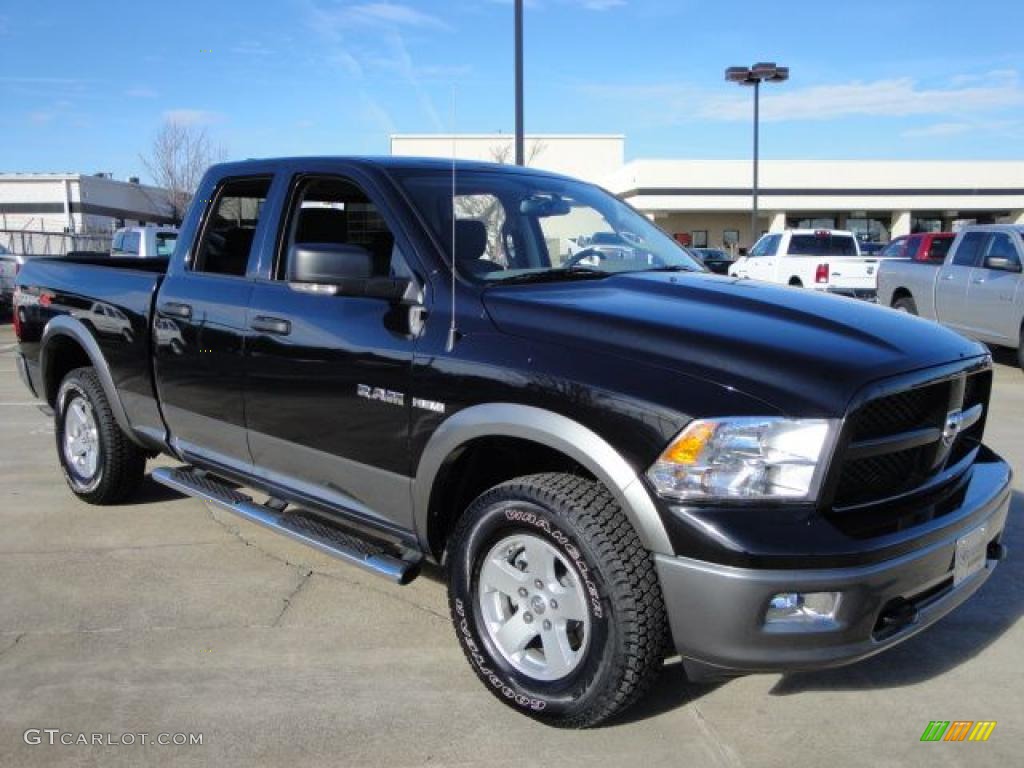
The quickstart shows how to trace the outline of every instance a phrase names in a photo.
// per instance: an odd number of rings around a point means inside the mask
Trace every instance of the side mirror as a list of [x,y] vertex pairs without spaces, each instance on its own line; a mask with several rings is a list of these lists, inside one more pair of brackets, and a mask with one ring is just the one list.
[[385,299],[397,303],[413,305],[422,303],[422,296],[416,285],[410,278],[374,277],[374,258],[370,251],[362,246],[354,244],[319,243],[305,243],[292,246],[289,252],[288,283],[293,290],[324,295],[337,295]]
[[1021,264],[1017,261],[1009,258],[991,256],[985,259],[985,267],[989,269],[1017,273],[1021,272]]
[[340,285],[352,280],[364,280],[370,278],[373,272],[373,257],[369,250],[361,246],[352,244],[318,243],[305,243],[292,246],[289,253],[289,282],[296,283],[328,285]]

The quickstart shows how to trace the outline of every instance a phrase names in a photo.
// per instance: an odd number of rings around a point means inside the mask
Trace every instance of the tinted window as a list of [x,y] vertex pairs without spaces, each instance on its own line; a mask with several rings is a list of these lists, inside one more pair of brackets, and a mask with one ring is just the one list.
[[256,229],[270,185],[270,178],[232,180],[224,183],[215,196],[204,230],[202,240],[197,250],[193,270],[200,272],[236,276],[245,276]]
[[117,251],[121,251],[123,247],[124,233],[122,232],[118,232],[114,235],[112,246],[112,250]]
[[943,262],[948,254],[954,238],[950,237],[933,238],[928,251],[925,257],[930,260],[938,262]]
[[125,253],[138,255],[140,250],[140,232],[125,232],[123,240],[122,251]]
[[963,235],[961,240],[954,253],[953,264],[961,266],[973,266],[978,263],[982,248],[988,237],[988,234],[984,232],[970,232]]
[[778,249],[781,239],[781,235],[773,235],[766,238],[765,239],[764,255],[769,256],[773,256],[777,254]]
[[285,265],[290,245],[315,243],[355,245],[366,249],[372,255],[373,277],[395,277],[408,276],[408,269],[395,247],[395,238],[376,206],[358,185],[348,179],[332,178],[307,179],[300,188],[290,213],[285,257],[278,260],[277,279],[285,279],[287,272]]
[[891,242],[880,252],[879,256],[886,258],[898,258],[903,256],[906,242],[906,238],[898,238]]
[[157,232],[155,236],[156,240],[156,256],[161,257],[168,257],[172,255],[177,241],[178,233],[170,232]]
[[849,235],[817,234],[809,235],[792,235],[789,247],[789,255],[826,256],[856,256],[858,253],[855,239]]
[[992,235],[986,253],[986,258],[1004,258],[1014,262],[1018,262],[1018,256],[1012,240],[1008,234],[1002,233],[996,233]]

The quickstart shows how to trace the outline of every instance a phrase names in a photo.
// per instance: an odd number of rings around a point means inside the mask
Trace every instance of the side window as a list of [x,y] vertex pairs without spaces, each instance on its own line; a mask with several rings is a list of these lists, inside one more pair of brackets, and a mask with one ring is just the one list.
[[[517,240],[507,226],[508,218],[504,205],[498,197],[492,194],[465,194],[455,196],[457,260],[458,267],[474,275],[484,274],[513,266],[530,266],[527,264],[520,264],[517,255]],[[593,227],[579,228],[576,242],[578,251],[591,246]],[[560,240],[558,245],[551,248],[552,262],[570,257],[568,243],[563,247]]]
[[756,257],[765,256],[767,245],[766,240],[769,238],[761,238],[748,253],[748,257],[752,258]]
[[960,266],[974,266],[978,263],[982,248],[988,237],[988,233],[984,232],[968,232],[963,236],[954,253],[953,264]]
[[122,250],[126,253],[136,255],[138,255],[140,250],[140,232],[126,232],[124,235]]
[[287,258],[292,246],[313,243],[360,246],[371,255],[372,277],[408,277],[412,274],[396,246],[394,236],[376,206],[359,186],[350,180],[338,177],[317,177],[303,180],[293,198],[284,248],[276,272],[277,279],[286,279],[288,273]]
[[779,244],[781,240],[781,235],[772,235],[764,239],[765,241],[764,256],[773,256],[777,254]]
[[117,232],[113,239],[112,247],[112,251],[121,252],[123,249],[124,232]]
[[987,248],[982,264],[989,258],[1002,258],[1007,259],[1013,262],[1019,263],[1019,258],[1012,240],[1008,234],[1000,232],[992,235]]
[[932,262],[939,263],[943,262],[948,254],[954,238],[946,237],[939,238],[937,237],[932,240],[925,258]]
[[222,184],[215,195],[192,266],[194,272],[235,276],[245,276],[255,233],[271,182],[270,178],[248,178],[228,181]]

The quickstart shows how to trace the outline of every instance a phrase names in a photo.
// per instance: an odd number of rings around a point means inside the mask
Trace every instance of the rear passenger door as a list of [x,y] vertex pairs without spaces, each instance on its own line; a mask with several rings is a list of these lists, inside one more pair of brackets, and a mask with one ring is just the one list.
[[266,227],[262,212],[273,182],[270,175],[224,179],[214,190],[185,263],[174,262],[158,293],[154,325],[155,371],[159,398],[173,447],[187,457],[196,457],[203,463],[244,471],[252,468],[246,439],[243,397],[243,360],[247,331],[247,311],[253,283],[247,276],[251,257],[255,254]]
[[[994,232],[990,236],[977,266],[972,270],[968,292],[968,303],[970,308],[972,333],[990,343],[1016,346],[1019,341],[1021,311],[1014,305],[1021,283],[1021,260],[1014,237],[1009,232]],[[1006,259],[1010,269],[993,268],[989,267],[989,259]]]
[[271,270],[258,280],[250,301],[248,320],[252,339],[246,353],[246,385],[245,405],[249,440],[256,472],[271,481],[335,507],[371,525],[405,531],[412,528],[409,499],[411,472],[408,447],[411,399],[409,392],[412,360],[417,339],[403,322],[410,310],[394,300],[363,295],[330,295],[307,284],[288,283],[290,252],[293,246],[314,243],[360,246],[372,255],[372,277],[413,277],[409,250],[394,219],[366,182],[337,174],[297,175],[292,183]]
[[939,268],[935,286],[935,306],[938,320],[944,324],[967,333],[971,324],[968,300],[968,288],[972,271],[978,262],[988,238],[988,233],[983,231],[965,232],[955,249],[952,259]]

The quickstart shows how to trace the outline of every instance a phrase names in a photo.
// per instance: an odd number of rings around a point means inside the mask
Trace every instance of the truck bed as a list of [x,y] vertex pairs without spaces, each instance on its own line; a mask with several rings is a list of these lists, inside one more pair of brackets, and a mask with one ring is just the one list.
[[[40,348],[47,325],[63,315],[75,318],[88,330],[109,366],[113,382],[119,393],[127,416],[133,427],[159,431],[162,425],[154,394],[151,336],[153,300],[169,263],[167,259],[122,259],[91,253],[74,253],[58,258],[34,258],[25,263],[17,278],[22,291],[17,298],[15,310],[21,346],[31,377],[42,390],[36,393],[45,399],[52,399],[53,376],[40,365]],[[39,377],[47,373],[45,382]]]

